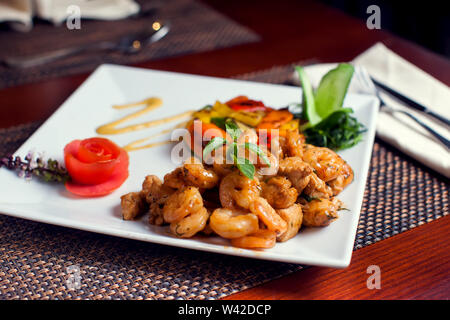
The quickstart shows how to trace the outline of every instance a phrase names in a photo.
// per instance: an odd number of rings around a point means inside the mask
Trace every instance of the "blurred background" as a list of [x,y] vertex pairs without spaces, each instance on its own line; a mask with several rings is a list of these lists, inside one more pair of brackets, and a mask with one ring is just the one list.
[[381,13],[381,27],[393,33],[423,46],[437,53],[450,57],[450,11],[448,8],[448,2],[445,6],[446,1],[407,1],[351,0],[320,0],[324,3],[363,20],[367,19],[367,8],[371,5],[379,5]]

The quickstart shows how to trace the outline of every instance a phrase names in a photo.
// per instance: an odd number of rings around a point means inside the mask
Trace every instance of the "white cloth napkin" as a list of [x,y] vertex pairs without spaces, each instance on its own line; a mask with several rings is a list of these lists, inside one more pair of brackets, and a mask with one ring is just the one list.
[[[450,88],[444,84],[390,50],[381,43],[377,43],[354,59],[352,63],[365,68],[373,78],[421,104],[450,119]],[[381,108],[377,121],[377,136],[408,155],[450,179],[450,153],[439,141],[414,121],[401,113],[391,113]],[[448,126],[413,109],[387,94],[382,94],[387,104],[395,108],[406,110],[417,117],[443,136],[450,140],[450,132]],[[336,66],[336,64],[315,64],[304,68],[311,81],[312,85],[316,87],[325,73]],[[354,76],[349,87],[349,92],[366,93]]]
[[85,18],[103,20],[115,20],[122,19],[139,12],[140,6],[133,0],[0,0],[0,22],[10,22],[12,27],[19,31],[28,31],[32,29],[34,16],[50,21],[56,25],[63,23],[74,11],[70,10],[76,6],[80,13],[81,18]]

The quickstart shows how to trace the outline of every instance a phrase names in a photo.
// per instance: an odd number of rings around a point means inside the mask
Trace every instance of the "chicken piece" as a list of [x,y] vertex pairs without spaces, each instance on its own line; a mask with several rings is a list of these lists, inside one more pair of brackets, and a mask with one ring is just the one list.
[[308,183],[302,192],[309,196],[313,198],[330,198],[332,195],[332,191],[330,187],[313,172],[313,173],[310,174]]
[[303,215],[303,225],[310,227],[322,227],[327,226],[333,221],[338,218],[337,212],[342,206],[342,202],[336,198],[329,199],[315,199],[308,202],[305,200],[301,200]]
[[337,195],[344,190],[345,187],[353,181],[354,174],[352,169],[346,162],[345,164],[340,172],[339,176],[335,179],[328,182],[327,183],[331,189],[333,194],[333,196]]
[[179,167],[172,171],[173,172],[167,173],[164,177],[164,185],[171,188],[176,189],[181,189],[188,185],[186,183],[184,180],[183,167]]
[[131,192],[122,196],[121,197],[121,201],[122,215],[124,220],[132,220],[138,216],[146,211],[148,206],[143,195],[139,192]]
[[157,176],[153,175],[150,175],[146,176],[142,185],[142,194],[149,205],[160,198],[160,191],[162,186],[162,182]]
[[292,183],[285,177],[281,176],[276,176],[269,179],[261,184],[262,189],[261,196],[267,200],[271,206],[277,209],[281,209],[288,208],[296,202],[298,195],[298,193],[296,189],[292,187]]
[[277,237],[277,241],[282,242],[286,241],[294,237],[298,232],[302,224],[303,216],[302,208],[300,204],[296,203],[289,207],[284,209],[280,209],[276,210],[276,211],[287,224],[287,230],[282,234]]
[[306,186],[309,184],[310,176],[313,172],[313,170],[311,166],[305,162],[299,157],[288,157],[281,160],[279,166],[279,174],[287,177],[291,181],[292,185],[298,192],[298,194],[301,194]]

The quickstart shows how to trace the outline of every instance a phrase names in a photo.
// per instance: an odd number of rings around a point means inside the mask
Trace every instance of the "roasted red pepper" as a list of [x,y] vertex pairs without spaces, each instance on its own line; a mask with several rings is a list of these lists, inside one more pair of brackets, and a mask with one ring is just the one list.
[[272,109],[264,105],[265,104],[261,101],[252,100],[245,96],[239,96],[233,99],[232,99],[225,103],[230,107],[230,108],[236,111],[244,111],[248,112],[263,111],[267,111],[272,110]]

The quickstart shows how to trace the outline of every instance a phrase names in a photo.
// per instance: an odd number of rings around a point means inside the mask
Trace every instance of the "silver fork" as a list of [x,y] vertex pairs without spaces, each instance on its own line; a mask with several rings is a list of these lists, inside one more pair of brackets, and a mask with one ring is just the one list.
[[429,132],[443,144],[445,145],[447,149],[450,149],[450,141],[438,133],[416,117],[412,114],[406,111],[393,108],[393,107],[388,105],[381,96],[378,89],[376,87],[367,71],[363,68],[356,66],[354,75],[355,75],[357,79],[364,88],[364,91],[374,94],[378,98],[380,102],[380,106],[388,110],[392,113],[396,112],[401,113],[407,116],[412,119],[420,125]]

